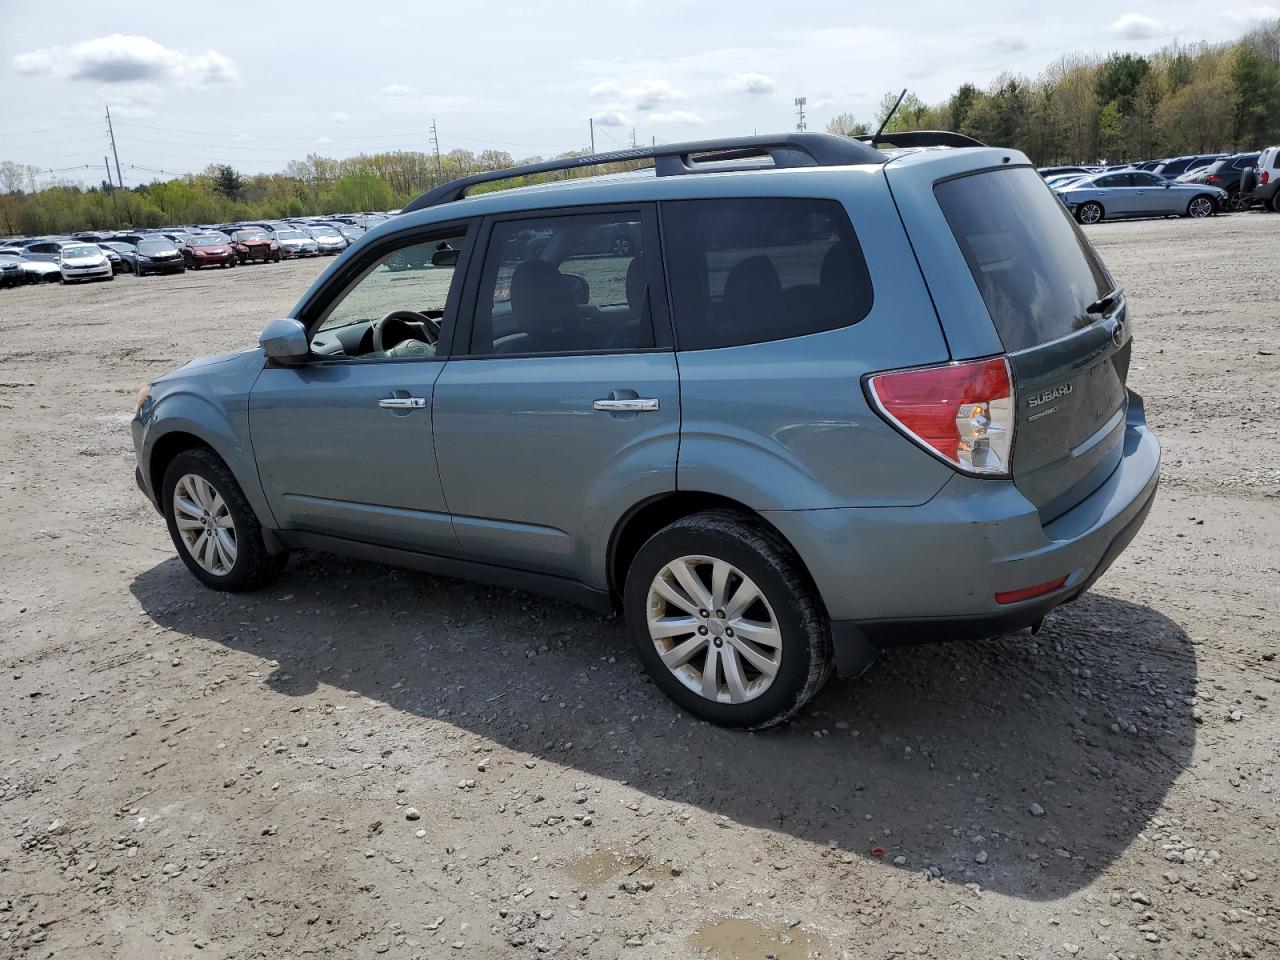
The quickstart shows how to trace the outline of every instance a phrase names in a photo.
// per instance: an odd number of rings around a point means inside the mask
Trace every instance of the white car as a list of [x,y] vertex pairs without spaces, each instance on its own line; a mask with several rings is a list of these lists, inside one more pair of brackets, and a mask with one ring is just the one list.
[[292,258],[318,255],[319,249],[316,241],[299,229],[293,228],[289,229],[276,229],[275,237],[285,258]]
[[111,262],[98,245],[86,243],[68,243],[62,247],[59,256],[58,265],[63,283],[97,279],[114,280],[114,272]]
[[350,243],[335,227],[325,224],[317,224],[303,227],[304,232],[316,242],[320,254],[337,254],[345,250]]

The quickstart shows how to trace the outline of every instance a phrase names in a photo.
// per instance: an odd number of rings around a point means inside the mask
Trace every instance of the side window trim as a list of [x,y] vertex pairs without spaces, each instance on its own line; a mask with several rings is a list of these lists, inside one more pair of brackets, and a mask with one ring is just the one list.
[[[463,232],[465,237],[441,320],[441,333],[436,353],[431,362],[445,360],[450,356],[464,287],[470,279],[470,266],[480,224],[478,217],[430,224],[403,230],[389,235],[362,252],[362,256],[328,279],[323,286],[309,293],[296,311],[298,319],[306,326],[308,338],[315,335],[329,309],[364,279],[371,265],[375,266],[396,250]],[[334,357],[312,360],[321,363],[359,362],[367,363],[407,361]]]
[[[674,348],[673,321],[666,289],[660,242],[657,203],[647,201],[529,209],[486,215],[468,245],[475,255],[471,257],[452,335],[449,358],[474,360],[574,356],[672,352]],[[469,352],[477,311],[480,306],[480,292],[494,228],[499,223],[582,215],[626,213],[639,212],[642,224],[642,250],[656,253],[646,258],[649,303],[655,346],[636,349],[580,350],[555,353],[523,354],[474,354]]]

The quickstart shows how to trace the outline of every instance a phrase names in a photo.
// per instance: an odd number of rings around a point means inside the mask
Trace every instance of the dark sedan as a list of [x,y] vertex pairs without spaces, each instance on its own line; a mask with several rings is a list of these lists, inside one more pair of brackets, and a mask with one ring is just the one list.
[[136,249],[136,272],[139,277],[149,274],[166,273],[183,273],[186,268],[186,263],[176,243],[167,238],[148,237],[139,240]]

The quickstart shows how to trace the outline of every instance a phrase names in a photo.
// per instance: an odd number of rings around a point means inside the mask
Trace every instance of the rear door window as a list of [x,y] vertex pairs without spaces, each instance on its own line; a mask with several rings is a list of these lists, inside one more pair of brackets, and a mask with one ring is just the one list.
[[836,201],[798,198],[750,198],[663,202],[662,229],[679,350],[697,350],[764,342],[816,333],[854,324],[869,313],[874,295],[866,263],[843,206]]
[[977,173],[945,181],[935,187],[936,198],[964,256],[1006,350],[1013,352],[1064,336],[1099,319],[1087,312],[1087,307],[1110,292],[1114,285],[1093,249],[1068,212],[1031,168],[1019,167]]

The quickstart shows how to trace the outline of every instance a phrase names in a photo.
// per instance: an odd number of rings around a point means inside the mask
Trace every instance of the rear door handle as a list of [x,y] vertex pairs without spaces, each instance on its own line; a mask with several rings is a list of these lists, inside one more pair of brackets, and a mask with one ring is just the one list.
[[644,412],[659,411],[661,402],[655,398],[636,398],[632,399],[598,399],[593,402],[593,410],[614,413],[621,412]]
[[397,409],[419,409],[427,407],[427,399],[419,397],[393,397],[380,399],[377,404],[382,408]]

